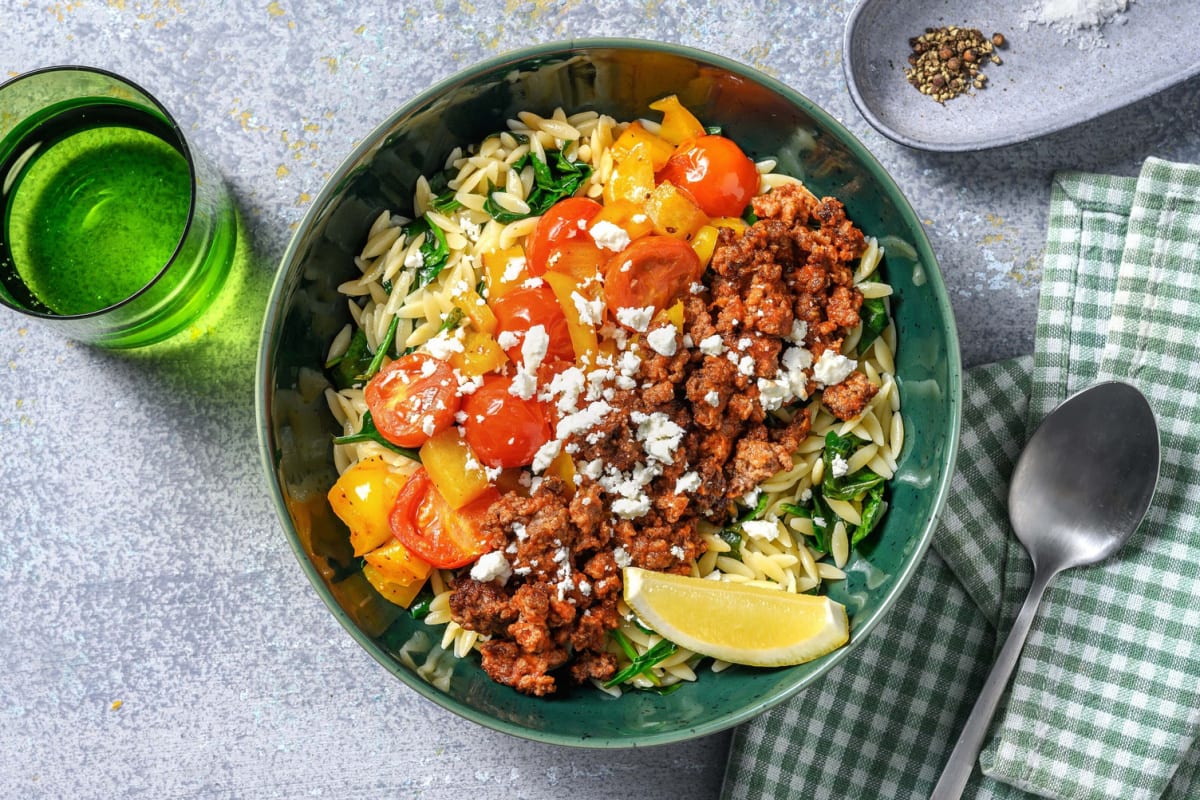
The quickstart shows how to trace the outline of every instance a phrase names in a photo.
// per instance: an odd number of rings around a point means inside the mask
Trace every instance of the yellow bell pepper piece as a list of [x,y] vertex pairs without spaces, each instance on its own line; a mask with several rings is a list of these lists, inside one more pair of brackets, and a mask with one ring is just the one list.
[[[518,287],[530,277],[524,264],[525,253],[522,247],[517,245],[505,249],[488,251],[482,254],[482,261],[484,269],[484,277],[489,299],[496,299]],[[514,265],[514,260],[520,260]]]
[[739,236],[743,234],[748,226],[743,219],[736,217],[717,217],[710,220],[709,224],[716,228],[722,228],[720,227],[730,228],[733,232]]
[[363,575],[372,586],[388,601],[405,608],[410,606],[425,584],[425,580],[415,580],[408,584],[402,584],[388,579],[377,569],[370,564],[364,564],[363,569]]
[[380,457],[371,457],[358,462],[346,470],[329,490],[327,497],[334,512],[350,528],[350,541],[355,555],[360,556],[391,540],[392,535],[388,519],[396,498],[407,479],[405,475],[398,473]]
[[463,507],[480,496],[489,488],[490,482],[481,464],[466,441],[460,435],[456,426],[452,426],[432,436],[420,449],[421,461],[434,485],[450,507],[456,509]]
[[628,157],[633,148],[640,144],[645,146],[655,171],[661,170],[674,153],[675,149],[675,144],[651,133],[638,121],[633,121],[623,132],[612,145],[611,150],[614,160],[621,161]]
[[669,95],[649,104],[650,108],[664,113],[659,136],[674,145],[678,145],[689,139],[705,135],[705,128],[693,114],[681,104],[676,95]]
[[542,277],[551,288],[564,314],[577,362],[581,365],[594,365],[598,347],[598,339],[596,329],[590,322],[585,323],[581,317],[573,296],[576,292],[589,301],[594,301],[595,293],[582,288],[574,276],[548,270]]
[[548,477],[558,477],[566,484],[567,490],[569,495],[573,495],[575,487],[574,479],[576,472],[575,466],[571,455],[563,451],[554,459],[543,474]]
[[655,188],[645,203],[646,212],[653,224],[655,232],[688,241],[704,226],[708,223],[709,218],[699,206],[670,182],[664,181]]
[[693,249],[697,254],[703,266],[708,267],[716,247],[718,232],[717,228],[711,225],[705,225],[700,228],[693,237],[690,243]]
[[462,332],[463,351],[450,353],[449,363],[462,374],[469,377],[483,375],[499,370],[509,359],[492,334],[479,330],[468,328]]
[[631,241],[654,232],[653,223],[645,212],[644,206],[624,199],[618,199],[604,205],[602,209],[591,221],[590,226],[594,226],[597,222],[607,221],[623,229],[629,236]]
[[626,200],[636,204],[641,204],[649,197],[655,186],[653,163],[647,146],[639,141],[632,147],[625,158],[615,163],[610,177],[603,190],[603,197],[605,204],[620,200]]
[[492,310],[478,293],[472,289],[451,298],[452,304],[463,312],[464,316],[475,329],[490,334],[495,334],[498,323]]
[[423,582],[428,576],[432,569],[431,565],[412,553],[394,538],[387,543],[363,556],[365,562],[376,570],[384,578],[391,582],[404,585]]

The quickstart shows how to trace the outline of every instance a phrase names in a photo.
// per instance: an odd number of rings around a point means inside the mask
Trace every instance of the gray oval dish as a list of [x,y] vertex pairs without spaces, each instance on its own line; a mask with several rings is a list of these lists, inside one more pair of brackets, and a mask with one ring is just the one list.
[[[1200,0],[1141,0],[1099,30],[1104,46],[1079,46],[1089,32],[1067,36],[1045,25],[1027,22],[1029,3],[933,0],[862,0],[849,16],[844,37],[843,66],[851,97],[867,121],[889,139],[916,149],[948,152],[981,150],[1025,141],[1076,125],[1146,97],[1200,72],[1200,41],[1195,32],[1200,19]],[[941,103],[919,92],[905,80],[910,39],[930,27],[949,25],[978,28],[987,36],[1001,31],[1009,43],[1000,53],[1002,65],[986,64],[988,88]]]

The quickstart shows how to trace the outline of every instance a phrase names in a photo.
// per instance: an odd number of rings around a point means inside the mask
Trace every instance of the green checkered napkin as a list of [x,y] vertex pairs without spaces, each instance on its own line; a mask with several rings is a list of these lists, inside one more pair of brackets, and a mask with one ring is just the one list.
[[1194,371],[1200,374],[1200,168],[1150,159],[1137,179],[1069,173],[1055,176],[1034,356],[971,369],[964,379],[962,446],[950,497],[928,557],[892,611],[862,644],[814,688],[739,728],[735,734],[723,791],[724,798],[922,798],[933,788],[996,652],[1024,597],[1031,573],[1026,553],[1011,535],[1006,512],[1007,479],[1024,438],[1060,400],[1097,380],[1122,379],[1145,391],[1159,419],[1163,457],[1158,491],[1146,521],[1114,561],[1061,574],[1048,591],[1015,675],[965,796],[972,798],[1186,798],[1200,795],[1200,463],[1200,395],[1192,389]]

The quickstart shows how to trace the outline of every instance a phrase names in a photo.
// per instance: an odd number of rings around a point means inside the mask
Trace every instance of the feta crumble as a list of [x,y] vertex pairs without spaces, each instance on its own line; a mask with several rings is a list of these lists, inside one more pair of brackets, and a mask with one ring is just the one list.
[[470,570],[471,579],[481,582],[497,580],[504,586],[512,575],[512,567],[500,551],[491,551],[479,557]]
[[616,315],[619,322],[623,325],[640,333],[644,333],[647,329],[652,319],[654,312],[654,308],[651,306],[642,308],[627,307],[618,309]]
[[846,357],[832,350],[825,350],[813,367],[813,375],[816,380],[826,386],[836,385],[846,379],[857,367],[857,361]]
[[647,342],[652,349],[659,354],[666,357],[674,356],[677,350],[676,333],[673,326],[664,326],[651,331],[647,336]]
[[613,223],[606,220],[601,220],[592,225],[589,231],[594,241],[598,247],[616,252],[623,250],[628,247],[631,241],[629,235],[625,230]]
[[771,541],[778,537],[778,526],[776,522],[772,520],[749,520],[742,523],[742,530],[749,538],[765,541]]

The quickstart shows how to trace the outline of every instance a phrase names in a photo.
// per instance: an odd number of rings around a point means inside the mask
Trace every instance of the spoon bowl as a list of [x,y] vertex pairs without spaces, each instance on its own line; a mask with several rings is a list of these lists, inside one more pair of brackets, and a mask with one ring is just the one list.
[[1065,569],[1097,563],[1118,551],[1140,524],[1149,507],[1157,481],[1160,462],[1159,433],[1153,412],[1143,393],[1128,384],[1112,381],[1094,385],[1065,400],[1042,421],[1018,459],[1010,482],[1009,513],[1015,533],[1031,557],[1034,573],[1029,592],[930,799],[955,800],[962,795],[990,724],[1024,644],[1044,592],[1054,576]]
[[1136,529],[1149,506],[1157,480],[1160,460],[1158,433],[1154,415],[1144,395],[1129,384],[1114,381],[1097,384],[1065,400],[1043,421],[1019,458],[1010,482],[1009,513],[1014,531],[1036,566],[1058,564],[1060,569],[1095,563],[1114,554]]

